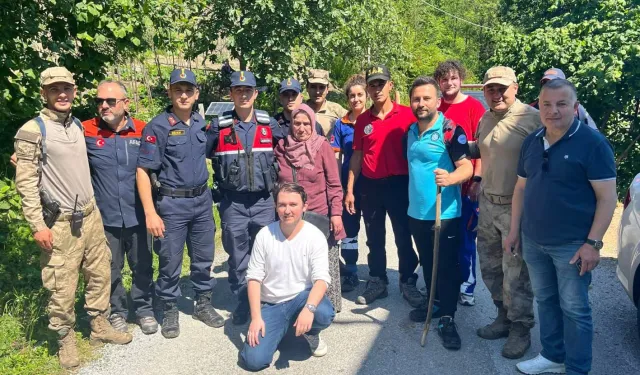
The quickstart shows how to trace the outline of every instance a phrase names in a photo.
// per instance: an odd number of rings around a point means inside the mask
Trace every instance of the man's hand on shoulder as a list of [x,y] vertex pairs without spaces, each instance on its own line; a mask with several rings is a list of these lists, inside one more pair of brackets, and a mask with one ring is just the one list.
[[256,347],[259,343],[259,337],[265,338],[266,333],[266,329],[265,324],[262,318],[252,319],[248,330],[247,337],[247,341],[251,347]]
[[38,246],[46,252],[51,253],[53,250],[53,236],[51,231],[48,227],[44,229],[39,231],[33,234],[35,242]]
[[304,307],[299,314],[297,319],[295,323],[294,322],[294,327],[296,327],[296,337],[306,333],[311,329],[314,318],[314,314],[308,308]]

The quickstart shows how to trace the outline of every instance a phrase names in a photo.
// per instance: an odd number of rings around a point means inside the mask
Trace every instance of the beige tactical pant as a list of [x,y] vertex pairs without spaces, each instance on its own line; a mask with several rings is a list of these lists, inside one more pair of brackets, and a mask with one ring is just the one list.
[[502,242],[509,235],[511,215],[511,204],[492,204],[484,194],[480,194],[477,244],[477,248],[483,281],[489,290],[496,306],[502,304],[507,310],[507,318],[513,322],[519,322],[528,327],[533,327],[534,323],[533,306],[533,295],[527,267],[521,255],[513,256],[503,251]]
[[[75,316],[74,307],[76,290],[80,271],[82,271],[86,283],[85,296],[86,301],[84,307],[90,317],[106,313],[109,307],[110,287],[110,273],[111,253],[107,245],[100,213],[96,206],[91,213],[85,217],[79,238],[71,234],[70,221],[57,221],[51,230],[53,237],[53,253],[42,251],[41,256],[42,278],[44,287],[51,292],[48,304],[49,328],[54,331],[73,328],[75,324]],[[90,204],[96,205],[93,200]]]

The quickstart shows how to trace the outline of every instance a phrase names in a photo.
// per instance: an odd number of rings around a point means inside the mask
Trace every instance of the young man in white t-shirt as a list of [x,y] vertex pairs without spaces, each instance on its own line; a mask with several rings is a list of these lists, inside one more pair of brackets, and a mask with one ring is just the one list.
[[309,344],[312,354],[318,358],[327,354],[327,345],[319,338],[319,332],[330,325],[335,315],[334,308],[325,293],[331,280],[329,274],[327,242],[322,232],[314,226],[302,219],[303,212],[307,209],[307,196],[302,187],[295,183],[285,183],[276,190],[276,204],[279,220],[261,229],[256,237],[246,275],[248,282],[248,295],[251,313],[251,320],[245,345],[241,352],[244,363],[250,370],[259,370],[269,366],[280,342],[293,323],[296,336],[303,335]]

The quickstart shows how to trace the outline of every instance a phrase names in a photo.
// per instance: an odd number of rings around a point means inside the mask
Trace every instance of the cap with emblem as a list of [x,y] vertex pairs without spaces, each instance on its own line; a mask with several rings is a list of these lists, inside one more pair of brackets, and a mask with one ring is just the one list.
[[241,86],[256,87],[256,79],[253,73],[246,71],[238,71],[232,73],[231,78],[231,82],[230,87]]
[[498,84],[506,86],[509,86],[514,83],[517,83],[517,78],[514,70],[508,67],[502,66],[496,66],[487,70],[484,76],[483,82],[483,86],[491,84]]
[[544,75],[541,80],[541,84],[549,80],[558,79],[566,79],[566,77],[564,73],[561,69],[555,68],[551,68],[544,72]]
[[280,83],[279,92],[279,93],[283,93],[285,91],[291,90],[296,92],[299,93],[302,91],[301,86],[299,81],[293,78],[287,78]]
[[64,67],[50,67],[43,71],[40,76],[40,86],[46,86],[55,83],[61,82],[68,83],[75,85],[75,82],[72,73]]
[[182,82],[189,83],[195,86],[197,86],[196,76],[191,70],[183,68],[173,70],[170,76],[170,84],[174,84]]
[[366,70],[366,82],[369,83],[375,80],[379,80],[390,81],[391,77],[389,70],[385,65],[375,65]]
[[319,69],[309,69],[308,73],[308,77],[307,79],[308,83],[317,83],[327,85],[329,85],[329,72],[325,70]]

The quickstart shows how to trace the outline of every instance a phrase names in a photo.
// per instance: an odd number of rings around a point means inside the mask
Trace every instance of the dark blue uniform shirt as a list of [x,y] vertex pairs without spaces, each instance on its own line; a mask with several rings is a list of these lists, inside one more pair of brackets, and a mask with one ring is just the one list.
[[529,135],[523,142],[518,167],[518,176],[527,180],[524,195],[524,208],[522,222],[523,234],[538,244],[547,246],[562,245],[570,242],[586,240],[594,219],[596,207],[596,196],[590,182],[616,179],[616,168],[613,149],[608,140],[599,132],[590,128],[578,120],[574,122],[562,138],[545,150],[545,127]]
[[101,213],[104,226],[130,228],[144,222],[144,213],[136,189],[136,170],[141,136],[145,123],[141,121],[128,118],[125,127],[118,132],[114,132],[99,117],[83,122],[87,152],[91,173],[91,177],[97,205]]
[[192,112],[189,126],[172,113],[170,107],[150,121],[144,129],[141,144],[140,154],[138,160],[138,166],[158,172],[158,179],[162,186],[173,188],[192,188],[201,186],[207,183],[208,177],[205,153],[207,138],[204,119],[197,112]]

